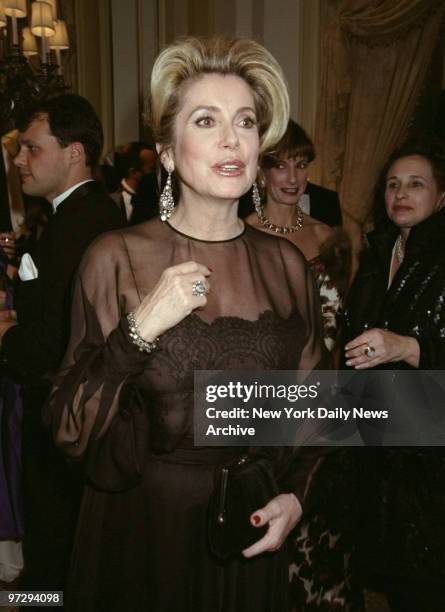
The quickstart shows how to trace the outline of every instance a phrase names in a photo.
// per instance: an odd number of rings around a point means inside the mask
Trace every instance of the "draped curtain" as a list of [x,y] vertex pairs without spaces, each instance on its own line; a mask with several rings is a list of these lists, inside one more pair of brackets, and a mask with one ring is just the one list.
[[445,11],[445,3],[441,0],[326,0],[324,17],[321,26],[321,78],[315,137],[318,156],[313,175],[314,181],[339,191],[344,215],[344,222],[356,248],[360,242],[363,228],[370,221],[373,190],[380,171],[392,150],[403,141],[429,68],[434,49],[438,43]]

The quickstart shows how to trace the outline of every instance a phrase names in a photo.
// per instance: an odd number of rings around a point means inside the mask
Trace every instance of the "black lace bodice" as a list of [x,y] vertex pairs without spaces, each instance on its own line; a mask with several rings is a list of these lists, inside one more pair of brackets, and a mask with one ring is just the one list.
[[[91,442],[107,435],[124,413],[123,397],[133,396],[129,389],[136,389],[149,420],[151,447],[161,452],[192,445],[193,419],[193,375],[195,369],[313,369],[320,361],[323,355],[320,315],[317,293],[312,276],[301,253],[291,244],[247,226],[242,234],[231,240],[220,242],[206,242],[187,237],[157,219],[132,228],[104,235],[88,251],[81,266],[74,298],[71,342],[45,414],[53,429],[56,441],[70,456],[81,456]],[[158,347],[151,355],[139,352],[129,340],[126,317],[153,288],[166,268],[189,260],[204,264],[212,269],[211,288],[206,308],[195,311],[161,336]]]

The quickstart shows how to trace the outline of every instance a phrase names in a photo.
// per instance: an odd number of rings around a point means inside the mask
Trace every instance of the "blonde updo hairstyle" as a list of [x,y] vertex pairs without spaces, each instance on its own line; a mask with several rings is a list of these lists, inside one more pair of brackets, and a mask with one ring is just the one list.
[[172,146],[174,139],[174,121],[181,107],[182,95],[186,85],[205,74],[235,75],[240,77],[250,86],[255,103],[260,139],[260,153],[274,146],[285,133],[289,117],[289,100],[286,81],[280,66],[270,52],[253,40],[216,36],[207,38],[188,38],[177,42],[164,49],[155,61],[151,78],[150,119],[155,141],[165,148]]

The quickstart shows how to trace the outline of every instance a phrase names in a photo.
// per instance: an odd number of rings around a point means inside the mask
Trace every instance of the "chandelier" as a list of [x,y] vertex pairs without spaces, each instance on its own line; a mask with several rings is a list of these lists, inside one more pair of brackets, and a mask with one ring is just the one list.
[[[67,89],[64,82],[61,58],[61,52],[69,48],[69,43],[66,25],[62,19],[58,19],[57,0],[37,0],[28,4],[26,0],[0,0],[0,135],[13,128],[22,115],[35,103]],[[22,23],[26,16],[30,19],[28,23]]]

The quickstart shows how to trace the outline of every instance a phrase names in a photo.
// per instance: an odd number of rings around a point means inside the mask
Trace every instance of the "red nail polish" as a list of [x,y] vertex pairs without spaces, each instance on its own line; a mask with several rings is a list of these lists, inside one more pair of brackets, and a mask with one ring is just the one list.
[[257,515],[253,515],[253,521],[255,525],[259,525],[259,524],[261,520],[261,518]]

